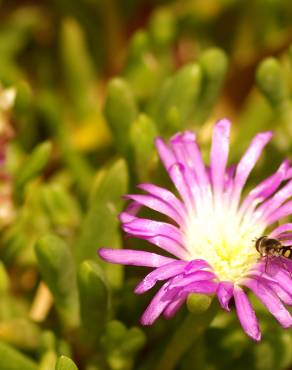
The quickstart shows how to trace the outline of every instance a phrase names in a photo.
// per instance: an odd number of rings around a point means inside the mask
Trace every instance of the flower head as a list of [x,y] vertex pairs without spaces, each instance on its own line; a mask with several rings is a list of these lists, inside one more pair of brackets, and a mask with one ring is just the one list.
[[[277,226],[278,221],[292,213],[292,201],[288,199],[292,196],[292,169],[287,161],[283,162],[275,173],[261,182],[244,197],[242,192],[250,173],[272,135],[271,131],[257,134],[237,165],[227,166],[229,147],[230,122],[224,118],[216,124],[213,133],[209,166],[205,166],[194,134],[188,131],[175,135],[167,145],[160,137],[156,141],[156,146],[163,164],[178,192],[178,197],[166,189],[150,184],[142,184],[138,187],[146,193],[126,196],[131,202],[126,211],[120,215],[123,230],[129,235],[146,240],[167,252],[171,257],[140,250],[116,250],[103,248],[99,250],[100,256],[108,262],[149,267],[153,269],[136,287],[135,291],[138,295],[149,290],[159,281],[164,282],[148,306],[141,319],[142,324],[150,325],[162,314],[167,318],[172,317],[183,304],[189,293],[216,294],[221,305],[225,310],[230,311],[229,302],[233,298],[239,320],[245,332],[255,340],[260,340],[260,332],[257,318],[245,291],[249,289],[257,296],[284,328],[292,326],[292,317],[284,305],[292,305],[292,260],[271,254],[262,258],[255,246],[255,240],[264,235],[282,241],[281,246],[292,246],[292,222]],[[166,216],[169,222],[164,222],[136,217],[141,206],[145,206]]]

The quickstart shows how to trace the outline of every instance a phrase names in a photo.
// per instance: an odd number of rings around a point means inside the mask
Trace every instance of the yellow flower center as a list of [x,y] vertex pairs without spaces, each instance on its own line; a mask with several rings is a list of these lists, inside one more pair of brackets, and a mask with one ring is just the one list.
[[246,274],[256,262],[259,257],[259,255],[255,247],[255,239],[263,235],[265,227],[263,222],[256,220],[254,214],[241,216],[234,206],[228,206],[222,202],[217,202],[213,206],[213,200],[204,201],[197,210],[190,210],[188,213],[188,218],[183,231],[185,245],[189,253],[189,259],[204,259],[211,265],[220,280],[236,282],[243,278]]

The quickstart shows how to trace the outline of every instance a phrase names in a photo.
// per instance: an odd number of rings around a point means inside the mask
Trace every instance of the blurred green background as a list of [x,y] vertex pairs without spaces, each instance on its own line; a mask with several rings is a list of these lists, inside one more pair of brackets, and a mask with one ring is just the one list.
[[[219,313],[204,334],[200,329],[201,315],[185,308],[171,321],[160,320],[151,328],[139,327],[139,317],[153,294],[136,297],[132,290],[146,270],[104,264],[97,256],[96,250],[103,246],[114,247],[153,248],[142,241],[125,239],[121,233],[117,216],[124,206],[122,195],[130,191],[141,181],[170,186],[156,155],[153,140],[158,134],[166,138],[179,130],[190,129],[197,131],[204,155],[208,154],[212,126],[216,119],[226,117],[233,121],[231,163],[237,160],[256,131],[271,129],[275,131],[275,138],[260,161],[250,182],[251,186],[273,171],[283,157],[291,157],[292,139],[292,0],[142,0],[57,0],[49,1],[1,0],[0,5],[0,255],[0,370],[137,370],[219,370],[236,369],[272,370],[292,368],[292,332],[281,329],[255,300],[264,339],[256,345],[244,335],[234,314]],[[190,315],[195,331],[178,344],[179,335],[183,335],[186,315]]]

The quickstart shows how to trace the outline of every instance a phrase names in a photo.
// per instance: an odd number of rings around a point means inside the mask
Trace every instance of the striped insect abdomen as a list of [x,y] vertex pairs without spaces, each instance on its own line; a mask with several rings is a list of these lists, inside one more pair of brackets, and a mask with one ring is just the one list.
[[280,255],[286,258],[291,259],[292,259],[292,246],[282,246],[279,251]]

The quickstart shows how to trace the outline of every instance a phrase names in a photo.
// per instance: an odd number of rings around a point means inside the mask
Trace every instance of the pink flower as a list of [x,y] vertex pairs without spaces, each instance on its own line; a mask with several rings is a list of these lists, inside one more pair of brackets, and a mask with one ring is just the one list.
[[[292,305],[292,261],[283,257],[261,257],[255,247],[255,240],[264,235],[277,239],[285,236],[285,245],[292,245],[292,224],[288,223],[278,226],[268,233],[267,228],[271,229],[282,218],[292,213],[292,201],[288,199],[292,196],[292,169],[287,161],[283,162],[275,173],[260,183],[243,198],[242,192],[249,175],[266,145],[272,137],[272,132],[259,133],[255,137],[237,165],[227,166],[229,143],[230,122],[224,118],[216,124],[213,133],[209,167],[205,165],[194,134],[188,131],[175,135],[167,145],[160,137],[156,141],[156,146],[165,168],[178,191],[179,197],[166,189],[150,184],[143,184],[138,187],[146,193],[126,196],[131,202],[127,210],[120,215],[123,229],[128,235],[146,240],[169,253],[171,257],[145,251],[129,250],[100,249],[99,254],[105,260],[112,263],[150,267],[152,271],[139,283],[135,290],[138,295],[149,290],[159,281],[164,282],[148,306],[141,319],[141,324],[150,325],[162,314],[167,318],[171,318],[184,303],[189,293],[216,294],[221,305],[225,310],[230,311],[229,303],[233,297],[238,317],[244,331],[254,340],[260,340],[261,335],[257,318],[245,291],[248,288],[257,296],[284,328],[292,326],[292,317],[284,305]],[[141,206],[145,206],[168,217],[170,221],[164,222],[136,217]]]

